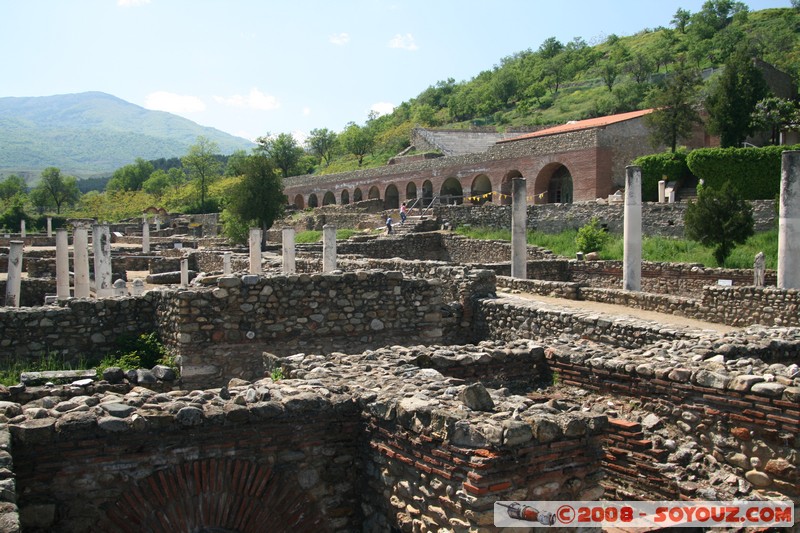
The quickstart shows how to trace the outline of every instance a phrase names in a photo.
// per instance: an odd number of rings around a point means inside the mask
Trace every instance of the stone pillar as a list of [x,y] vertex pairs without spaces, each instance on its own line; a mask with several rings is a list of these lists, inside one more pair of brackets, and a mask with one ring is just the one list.
[[257,228],[250,228],[249,233],[249,274],[262,274],[261,255],[261,250],[262,230]]
[[337,269],[336,231],[336,226],[329,224],[325,224],[323,227],[323,263],[322,267],[323,272],[331,272]]
[[161,229],[161,221],[159,217],[156,217],[155,220],[156,231],[159,232]]
[[666,199],[665,197],[666,187],[666,181],[661,179],[658,183],[658,203],[665,203]]
[[777,287],[783,289],[795,289],[800,288],[800,150],[782,152],[781,181],[779,215],[778,258],[777,271]]
[[47,236],[48,238],[52,238],[52,217],[48,217],[46,218]]
[[62,300],[69,299],[70,295],[69,251],[68,246],[68,236],[66,228],[60,228],[56,230],[56,296],[57,300]]
[[26,222],[23,218],[20,222],[20,229],[21,237],[22,239],[26,238]]
[[223,252],[223,275],[227,276],[231,274],[231,262],[232,252]]
[[180,285],[184,288],[188,287],[189,282],[188,263],[188,259],[184,258],[185,259],[181,259],[180,266]]
[[283,274],[293,274],[296,272],[295,253],[295,232],[294,228],[288,227],[282,228],[282,248],[283,270]]
[[11,307],[19,307],[20,303],[21,280],[23,257],[24,241],[10,241],[5,299],[5,305]]
[[137,279],[132,282],[132,288],[133,296],[140,296],[143,294],[144,290],[144,283],[141,279]]
[[624,247],[623,270],[623,289],[631,291],[641,291],[642,233],[641,173],[641,168],[637,166],[626,166],[626,179],[624,213]]
[[149,224],[146,222],[144,222],[142,228],[142,253],[150,253],[150,243]]
[[511,241],[511,277],[521,279],[527,279],[527,243],[526,228],[527,216],[526,179],[518,177],[512,179],[512,200]]
[[85,228],[75,228],[73,235],[73,239],[74,287],[74,292],[73,294],[75,298],[86,298],[90,297],[89,276],[88,241],[88,230]]
[[113,297],[124,297],[128,295],[127,286],[126,282],[121,279],[117,279],[113,284]]
[[95,292],[97,298],[107,298],[113,296],[110,234],[109,226],[97,224],[92,227],[93,237],[94,267],[95,279]]

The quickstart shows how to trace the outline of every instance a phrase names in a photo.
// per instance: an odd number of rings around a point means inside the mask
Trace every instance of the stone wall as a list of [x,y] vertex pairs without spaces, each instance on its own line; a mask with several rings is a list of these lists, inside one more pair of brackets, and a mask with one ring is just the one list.
[[264,351],[279,353],[294,353],[315,348],[327,352],[340,345],[346,350],[358,345],[392,342],[402,338],[407,342],[430,342],[442,337],[441,290],[437,283],[405,278],[398,272],[362,272],[340,274],[323,274],[264,277],[252,275],[220,277],[216,287],[165,292],[164,303],[158,310],[159,330],[163,341],[179,355],[184,383],[193,386],[220,384],[234,375],[250,379],[263,376],[265,368],[260,354]]
[[[20,413],[11,426],[20,521],[24,531],[56,531],[63,532],[114,531],[118,532],[229,530],[248,532],[263,531],[264,523],[279,531],[354,531],[360,522],[357,488],[359,476],[358,416],[355,403],[347,396],[330,397],[311,385],[277,386],[267,382],[231,390],[228,399],[203,391],[160,394],[141,388],[125,395],[84,396],[58,402],[52,415],[33,419]],[[14,404],[2,406],[4,416],[11,418],[23,410]],[[34,403],[25,405],[29,415],[35,410],[47,411]]]
[[[623,234],[623,205],[591,202],[584,203],[528,205],[527,210],[527,229],[553,234],[566,230],[578,229],[595,218],[612,233]],[[482,206],[438,206],[433,208],[433,212],[437,217],[456,226],[468,225],[501,229],[509,229],[511,222],[511,207],[487,203]],[[642,231],[645,236],[684,237],[683,219],[688,203],[663,204],[647,202],[642,204]],[[752,201],[756,232],[766,231],[776,227],[777,221],[775,202],[771,200]]]
[[[36,279],[22,278],[20,288],[20,306],[26,307],[43,305],[47,295],[55,295],[56,291],[56,286],[55,279]],[[6,279],[0,279],[0,303],[5,306],[6,284]]]
[[115,349],[115,340],[122,336],[153,332],[155,328],[154,304],[157,299],[157,292],[137,298],[117,298],[97,300],[73,299],[50,306],[14,308],[0,307],[0,351],[3,365],[17,358],[23,360],[35,360],[47,355],[60,357],[68,361],[76,361],[80,358],[99,360],[107,353]]

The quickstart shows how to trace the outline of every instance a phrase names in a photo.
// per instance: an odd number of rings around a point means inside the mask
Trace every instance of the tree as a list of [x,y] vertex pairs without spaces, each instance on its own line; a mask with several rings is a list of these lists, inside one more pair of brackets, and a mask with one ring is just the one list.
[[795,129],[800,128],[800,107],[792,100],[775,97],[768,97],[757,102],[754,110],[751,114],[751,124],[755,129],[771,131],[771,143],[775,145],[779,144],[781,131],[785,129]]
[[283,193],[283,184],[270,158],[260,152],[247,157],[244,163],[242,179],[231,188],[227,197],[226,218],[235,225],[241,222],[256,224],[264,231],[263,235],[266,240],[266,232],[277,218],[281,216],[286,202]]
[[228,158],[225,168],[224,176],[239,176],[244,174],[244,166],[249,156],[245,150],[235,150]]
[[208,187],[212,181],[221,175],[221,163],[213,156],[218,150],[217,144],[202,136],[198,136],[196,143],[189,148],[189,152],[181,159],[182,164],[188,175],[190,181],[194,181],[200,193],[200,212],[205,213],[206,209],[205,201]]
[[6,201],[18,195],[24,195],[27,191],[27,185],[23,177],[12,174],[0,182],[0,200]]
[[154,170],[153,164],[141,158],[137,158],[135,163],[124,166],[116,170],[106,186],[106,190],[111,191],[121,190],[128,191],[133,191],[142,189],[142,185],[149,179]]
[[302,148],[298,144],[292,135],[287,133],[282,133],[274,138],[267,136],[259,137],[256,141],[259,146],[257,149],[269,158],[272,162],[274,166],[281,170],[282,176],[285,178],[292,174],[304,153]]
[[57,167],[49,167],[42,171],[42,178],[39,184],[32,192],[32,201],[40,208],[56,207],[56,212],[60,215],[60,210],[63,205],[69,205],[77,201],[80,194],[77,186],[77,182],[76,178],[71,176],[63,177]]
[[718,191],[709,187],[703,187],[699,190],[696,202],[691,202],[687,208],[684,221],[686,236],[706,246],[714,247],[713,254],[719,266],[724,266],[725,261],[732,251],[736,244],[744,243],[746,239],[754,234],[754,223],[752,207],[729,183],[725,183]]
[[689,22],[691,18],[691,13],[687,10],[679,8],[676,12],[671,21],[671,22],[680,33],[686,33],[686,29]]
[[153,172],[150,176],[142,185],[142,190],[157,197],[161,197],[167,190],[171,188],[176,192],[185,181],[185,175],[181,169],[176,167],[172,167],[167,171],[160,169]]
[[362,164],[364,156],[372,150],[376,138],[370,128],[366,127],[362,127],[350,121],[344,131],[340,134],[339,139],[345,150],[357,157],[359,168]]
[[653,94],[651,98],[651,105],[657,109],[645,117],[645,122],[650,130],[653,147],[663,144],[670,147],[672,154],[676,151],[678,141],[689,138],[692,133],[694,125],[702,123],[697,107],[698,101],[698,89],[701,83],[701,79],[698,73],[684,66],[671,75],[667,76],[662,84]]
[[722,147],[730,147],[739,146],[753,131],[751,116],[757,102],[767,96],[768,89],[762,74],[754,65],[751,54],[747,48],[739,48],[725,65],[723,72],[711,89],[706,100],[706,107],[709,113],[708,129],[711,133],[720,135]]

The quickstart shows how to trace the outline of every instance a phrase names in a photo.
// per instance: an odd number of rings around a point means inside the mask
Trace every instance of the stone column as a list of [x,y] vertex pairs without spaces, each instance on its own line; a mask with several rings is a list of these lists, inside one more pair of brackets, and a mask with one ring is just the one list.
[[142,253],[150,253],[150,243],[149,224],[146,222],[144,222],[142,228]]
[[11,307],[19,307],[20,303],[21,280],[23,257],[24,241],[10,241],[5,299],[5,305]]
[[779,221],[777,280],[777,287],[783,289],[795,289],[800,288],[800,151],[783,151],[782,156]]
[[48,217],[46,218],[47,236],[48,238],[52,238],[52,217]]
[[109,226],[104,224],[97,224],[92,227],[93,237],[94,267],[95,277],[95,292],[97,298],[108,298],[113,296],[110,231]]
[[526,228],[527,216],[526,179],[518,177],[512,179],[512,193],[511,248],[511,277],[521,279],[527,279],[527,249]]
[[69,260],[68,237],[67,230],[63,228],[56,229],[56,296],[57,300],[62,300],[69,299],[70,295]]
[[23,218],[20,222],[20,229],[21,237],[22,239],[26,238],[26,222]]
[[665,195],[666,189],[666,181],[661,179],[658,183],[658,203],[665,203],[666,201]]
[[132,286],[133,296],[140,296],[143,294],[144,290],[144,283],[141,279],[137,279],[132,282]]
[[155,220],[156,231],[159,232],[161,229],[161,221],[159,217],[156,217]]
[[74,298],[86,298],[90,297],[89,277],[88,240],[88,230],[85,228],[75,228],[73,235],[73,244],[74,282]]
[[224,252],[222,257],[223,261],[223,275],[227,276],[231,274],[231,262],[232,252]]
[[188,287],[189,282],[188,263],[188,259],[184,258],[185,259],[181,259],[180,266],[180,285],[184,288]]
[[249,233],[249,274],[262,274],[261,255],[261,250],[262,230],[257,228],[250,228]]
[[624,213],[624,247],[623,270],[623,289],[631,291],[641,291],[642,233],[641,173],[641,168],[637,166],[626,166],[626,179]]
[[329,224],[323,225],[323,272],[331,272],[336,270],[337,264],[336,235],[336,226]]
[[283,274],[293,274],[296,272],[295,253],[295,232],[294,228],[288,227],[282,228],[282,248],[283,270]]
[[113,284],[113,297],[124,297],[128,295],[127,286],[126,282],[121,279],[117,279]]

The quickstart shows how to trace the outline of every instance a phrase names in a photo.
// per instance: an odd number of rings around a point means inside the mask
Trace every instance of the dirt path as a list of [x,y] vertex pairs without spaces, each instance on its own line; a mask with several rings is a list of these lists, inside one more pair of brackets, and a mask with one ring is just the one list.
[[580,300],[569,300],[543,296],[527,293],[512,293],[498,292],[498,296],[531,300],[552,306],[618,316],[624,316],[629,318],[654,322],[663,325],[669,325],[676,328],[710,330],[720,333],[727,333],[739,329],[734,327],[721,324],[706,322],[675,315],[637,309],[611,304]]

